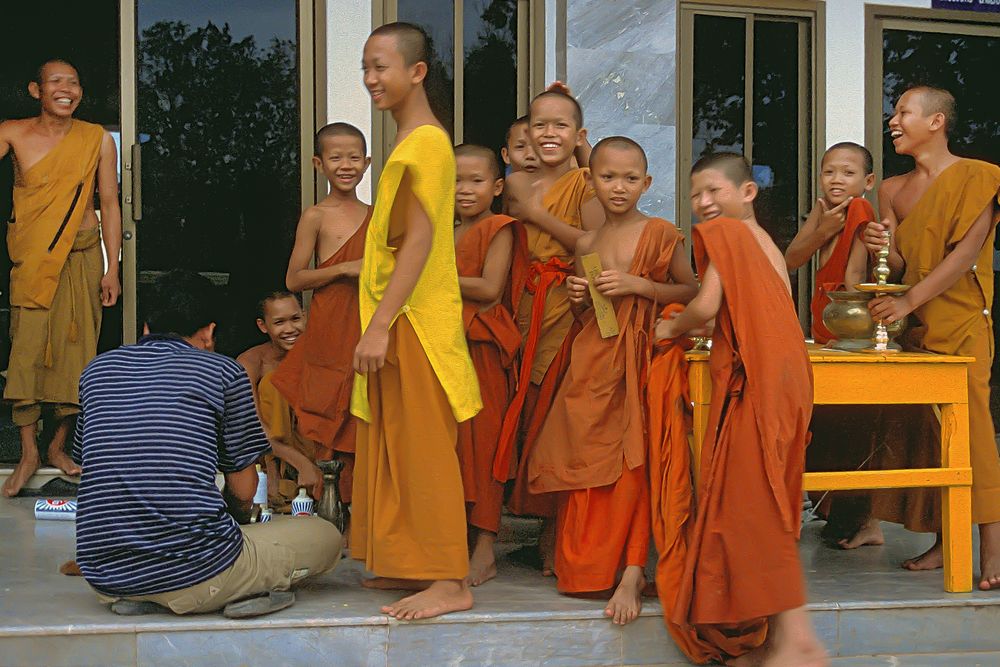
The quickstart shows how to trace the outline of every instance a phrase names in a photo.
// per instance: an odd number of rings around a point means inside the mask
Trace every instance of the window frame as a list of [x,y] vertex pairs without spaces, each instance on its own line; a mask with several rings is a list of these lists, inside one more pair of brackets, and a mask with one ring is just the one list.
[[[516,112],[518,116],[526,114],[532,97],[544,89],[545,0],[516,0],[518,9],[517,88]],[[454,139],[456,144],[462,143],[464,116],[464,0],[453,0],[454,34],[453,51],[455,59],[453,63],[454,81]],[[372,183],[377,184],[379,175],[392,148],[391,144],[397,128],[390,113],[378,110],[372,104]],[[398,20],[397,0],[374,0],[372,6],[372,29]]]
[[[693,93],[694,20],[697,15],[710,15],[745,19],[747,32],[745,70],[752,74],[745,77],[745,98],[744,127],[749,128],[743,154],[752,162],[753,148],[753,105],[749,101],[753,99],[753,23],[755,19],[783,20],[800,24],[797,53],[803,66],[799,68],[799,90],[809,89],[809,98],[804,105],[800,95],[799,116],[799,165],[808,164],[812,169],[799,180],[799,215],[806,213],[817,193],[817,180],[825,137],[825,3],[812,0],[761,0],[745,5],[725,0],[682,0],[678,7],[677,36],[678,88],[675,111],[677,119],[676,168],[676,205],[678,225],[689,239],[691,234],[690,181],[688,177],[692,164],[693,116],[691,112]],[[800,271],[796,299],[800,321],[805,331],[809,329],[809,309],[816,267],[814,258],[807,273]],[[807,37],[812,51],[805,53]]]

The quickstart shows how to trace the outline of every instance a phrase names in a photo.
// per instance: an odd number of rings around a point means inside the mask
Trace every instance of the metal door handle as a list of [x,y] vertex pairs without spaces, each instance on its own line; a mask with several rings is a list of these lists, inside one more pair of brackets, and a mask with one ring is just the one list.
[[141,144],[137,143],[131,146],[132,175],[131,185],[132,217],[133,221],[141,221],[142,217],[142,194],[141,171]]

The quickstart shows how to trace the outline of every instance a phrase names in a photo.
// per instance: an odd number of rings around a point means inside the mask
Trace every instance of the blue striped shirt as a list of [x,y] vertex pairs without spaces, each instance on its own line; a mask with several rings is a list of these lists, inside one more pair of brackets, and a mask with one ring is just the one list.
[[153,335],[127,346],[101,354],[88,364],[80,379],[81,410],[77,422],[73,455],[84,470],[78,493],[76,529],[78,563],[85,579],[98,591],[111,596],[147,595],[177,590],[201,583],[231,566],[242,550],[243,536],[215,484],[216,471],[235,472],[252,465],[269,447],[256,412],[249,379],[241,366],[226,356],[197,349],[178,337]]

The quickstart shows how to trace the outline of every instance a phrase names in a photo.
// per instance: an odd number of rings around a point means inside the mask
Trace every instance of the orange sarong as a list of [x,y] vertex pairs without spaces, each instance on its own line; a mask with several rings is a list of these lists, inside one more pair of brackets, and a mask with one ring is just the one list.
[[[805,605],[805,590],[796,544],[800,526],[802,478],[812,400],[811,369],[793,303],[781,279],[744,222],[721,218],[698,224],[693,231],[697,268],[703,275],[710,261],[720,274],[725,298],[716,319],[710,363],[713,387],[707,434],[703,447],[696,517],[693,525],[688,521],[690,485],[672,456],[678,452],[684,414],[677,403],[680,390],[671,384],[673,417],[659,418],[668,428],[669,466],[659,465],[652,484],[661,503],[655,508],[657,540],[670,539],[670,531],[684,527],[684,535],[662,550],[657,576],[658,588],[672,606],[664,608],[667,625],[682,650],[697,664],[738,656],[761,645],[767,637],[767,616]],[[667,361],[675,374],[683,369],[676,352]]]
[[823,266],[817,270],[815,277],[815,289],[811,304],[813,338],[817,343],[825,344],[834,337],[824,324],[822,318],[823,309],[831,302],[827,292],[843,289],[846,270],[853,242],[863,225],[876,219],[875,211],[869,202],[863,197],[855,197],[848,205],[845,224],[837,239],[833,252]]
[[[574,340],[569,367],[528,462],[529,489],[536,494],[559,492],[556,543],[556,571],[560,592],[602,591],[612,587],[622,566],[646,564],[650,531],[646,433],[645,388],[650,352],[649,332],[657,309],[653,301],[634,295],[615,300],[619,334],[614,338],[602,338],[592,308],[581,316],[582,328]],[[678,230],[664,219],[648,219],[640,237],[628,273],[659,282],[666,282],[673,253],[682,237]]]
[[503,418],[516,386],[516,357],[521,345],[521,336],[513,317],[527,276],[527,263],[524,229],[514,219],[504,215],[495,215],[477,223],[460,238],[455,249],[459,276],[481,276],[491,243],[501,230],[508,227],[515,233],[509,281],[500,302],[482,311],[476,302],[464,301],[463,316],[470,352],[480,385],[484,408],[474,417],[458,425],[458,456],[461,467],[469,525],[493,532],[498,532],[504,496],[504,484],[493,477],[493,466]]
[[[360,337],[360,324],[357,283],[353,280],[337,280],[313,292],[306,329],[274,372],[271,382],[295,411],[299,435],[317,444],[316,456],[320,460],[339,459],[345,464],[340,476],[340,497],[345,502],[351,502],[354,459],[357,437],[357,421],[350,413],[350,400],[354,376],[352,365],[354,352]],[[316,268],[321,268],[362,258],[368,223],[368,218],[339,250]]]

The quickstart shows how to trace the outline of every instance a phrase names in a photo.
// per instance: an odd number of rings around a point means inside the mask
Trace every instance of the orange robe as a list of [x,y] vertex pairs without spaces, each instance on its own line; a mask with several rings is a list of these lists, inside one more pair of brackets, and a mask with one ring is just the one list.
[[[906,265],[902,283],[913,285],[927,276],[968,233],[976,219],[989,208],[992,226],[974,265],[947,290],[915,310],[915,326],[905,333],[902,341],[908,348],[943,354],[971,356],[977,360],[969,366],[970,455],[973,474],[972,511],[974,523],[1000,522],[1000,466],[990,408],[990,379],[994,348],[993,325],[990,311],[993,299],[993,254],[996,225],[1000,217],[1000,167],[976,160],[962,159],[942,171],[898,227],[895,240]],[[895,443],[903,431],[905,446],[879,449],[878,467],[938,467],[940,463],[940,427],[929,409],[900,406],[898,414],[886,423],[879,436]],[[910,530],[933,532],[940,529],[940,493],[935,489],[910,489],[899,491],[881,491],[875,495],[873,514],[882,519],[904,524]]]
[[[499,480],[515,479],[508,506],[513,513],[552,517],[556,514],[553,498],[530,494],[527,482],[527,461],[569,362],[569,353],[575,331],[575,321],[570,308],[565,279],[572,274],[573,254],[546,232],[533,225],[526,225],[526,231],[530,271],[525,293],[517,310],[517,323],[524,341],[522,366],[519,373],[517,391],[505,416],[494,467],[494,477]],[[544,195],[543,202],[549,213],[576,228],[582,228],[582,206],[593,197],[593,191],[586,185],[586,169],[575,169],[563,175]],[[515,461],[515,448],[521,451]]]
[[[582,329],[574,340],[569,367],[528,462],[529,490],[535,493],[559,492],[556,537],[556,571],[560,592],[602,591],[612,587],[622,566],[646,564],[650,531],[649,494],[646,465],[644,391],[650,351],[649,331],[654,319],[655,303],[643,297],[631,296],[618,299],[615,307],[620,334],[615,338],[602,339],[593,309],[582,314]],[[675,247],[683,238],[677,229],[665,220],[649,219],[638,242],[628,273],[658,282],[666,282]]]
[[523,227],[514,219],[504,215],[494,215],[477,223],[460,238],[455,249],[459,277],[477,277],[482,275],[490,245],[500,231],[508,227],[515,233],[509,283],[499,303],[482,310],[479,303],[464,300],[463,316],[470,352],[479,382],[484,408],[473,418],[458,425],[458,456],[461,467],[469,524],[483,530],[498,532],[503,502],[504,484],[493,477],[493,466],[503,418],[516,386],[516,357],[521,345],[521,336],[513,317],[527,277],[527,258]]
[[843,289],[846,270],[853,242],[862,226],[877,219],[874,210],[870,203],[862,197],[855,197],[848,206],[844,227],[837,239],[833,252],[821,268],[816,272],[814,293],[811,304],[813,339],[823,345],[835,337],[825,326],[822,319],[823,309],[831,302],[827,292]]
[[[297,417],[298,432],[305,438],[317,443],[317,460],[337,459],[343,461],[339,488],[341,501],[351,503],[354,460],[357,437],[356,419],[350,414],[350,401],[354,376],[352,364],[354,352],[360,337],[360,324],[357,283],[353,280],[337,280],[313,292],[306,329],[274,372],[272,383],[293,408]],[[362,258],[370,211],[369,216],[341,248],[316,268],[322,268]]]
[[[707,433],[703,447],[695,524],[682,520],[688,504],[682,501],[691,488],[680,474],[671,474],[665,490],[662,479],[653,481],[663,498],[682,500],[656,509],[659,517],[667,516],[669,526],[685,525],[684,544],[671,546],[671,561],[658,563],[665,576],[658,576],[659,590],[676,589],[672,607],[664,608],[669,629],[685,638],[677,644],[697,663],[738,656],[762,644],[767,635],[767,616],[805,605],[805,589],[796,544],[800,526],[803,464],[813,397],[811,368],[793,303],[782,280],[748,228],[739,220],[720,218],[694,226],[693,234],[697,266],[702,275],[711,261],[721,277],[724,298],[716,320],[709,363],[713,386]],[[673,420],[684,418],[678,410]]]

